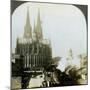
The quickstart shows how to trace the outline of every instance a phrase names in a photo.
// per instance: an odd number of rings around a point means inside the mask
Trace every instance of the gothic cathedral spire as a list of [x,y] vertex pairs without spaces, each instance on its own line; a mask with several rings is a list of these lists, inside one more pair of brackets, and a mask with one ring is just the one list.
[[37,22],[36,27],[36,35],[39,40],[42,39],[43,39],[42,29],[40,17],[40,11],[38,10]]
[[36,41],[37,39],[37,35],[36,37],[37,33],[36,35],[36,29],[35,22],[34,20],[34,24],[33,33],[33,40]]
[[26,23],[24,29],[24,37],[27,38],[32,38],[32,28],[30,23],[29,12],[29,8],[27,8],[27,12]]

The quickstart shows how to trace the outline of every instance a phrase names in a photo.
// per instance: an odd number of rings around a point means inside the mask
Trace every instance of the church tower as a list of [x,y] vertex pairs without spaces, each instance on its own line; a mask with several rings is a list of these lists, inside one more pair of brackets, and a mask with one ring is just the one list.
[[34,24],[33,33],[33,40],[36,41],[37,39],[36,28],[35,22],[34,20]]
[[36,26],[35,32],[36,30],[35,34],[36,32],[36,36],[38,40],[43,39],[42,29],[40,17],[40,11],[38,9],[38,13]]
[[24,29],[24,38],[32,38],[32,28],[30,23],[29,12],[29,8],[27,8],[27,12],[26,23]]

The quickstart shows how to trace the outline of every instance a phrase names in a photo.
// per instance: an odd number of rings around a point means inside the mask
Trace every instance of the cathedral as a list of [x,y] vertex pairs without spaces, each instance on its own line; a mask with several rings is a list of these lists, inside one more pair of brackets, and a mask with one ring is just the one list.
[[26,22],[24,28],[24,32],[23,37],[19,38],[18,36],[16,43],[15,54],[20,55],[20,59],[16,59],[16,62],[18,66],[23,68],[24,71],[41,71],[46,68],[48,64],[49,65],[52,59],[52,52],[50,40],[46,39],[43,38],[43,35],[41,22],[40,15],[40,11],[38,10],[37,20],[35,24],[34,22],[34,26],[32,30],[32,26],[30,22],[29,11],[29,9],[27,9]]

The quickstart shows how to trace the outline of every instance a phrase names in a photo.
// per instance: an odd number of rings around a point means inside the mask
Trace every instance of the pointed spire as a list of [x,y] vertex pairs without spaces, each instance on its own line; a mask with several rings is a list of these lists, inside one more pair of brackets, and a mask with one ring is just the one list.
[[40,10],[38,8],[38,12],[37,21],[36,30],[37,38],[39,39],[43,39],[42,30],[41,22],[40,17]]
[[29,7],[27,8],[27,12],[26,23],[24,29],[24,37],[27,38],[32,38],[32,28],[30,23],[29,12]]
[[34,28],[33,32],[36,33],[36,29],[35,22],[34,20]]
[[38,9],[38,14],[37,19],[37,23],[41,23],[40,16],[40,9]]
[[36,29],[35,22],[34,20],[34,24],[33,33],[33,39],[36,40],[37,36],[36,37],[37,33],[36,35]]
[[27,7],[27,15],[26,24],[30,24],[29,17],[29,7]]

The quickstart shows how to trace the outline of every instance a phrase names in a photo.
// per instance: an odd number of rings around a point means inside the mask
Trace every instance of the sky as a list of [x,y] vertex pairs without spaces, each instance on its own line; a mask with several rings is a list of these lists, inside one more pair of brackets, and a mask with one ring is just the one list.
[[29,7],[30,22],[32,26],[33,29],[34,25],[34,21],[35,23],[37,19],[38,9],[40,10],[40,14],[42,25],[42,27],[44,39],[49,39],[51,41],[52,51],[52,56],[54,57],[58,56],[63,57],[67,55],[69,49],[71,48],[73,51],[73,53],[77,55],[82,53],[86,53],[87,51],[87,31],[85,18],[82,12],[76,7],[72,5],[62,4],[54,4],[38,3],[34,3],[28,2],[21,5],[16,9],[12,15],[12,51],[16,46],[16,41],[17,37],[22,37],[23,35],[25,23],[26,21],[27,7]]

